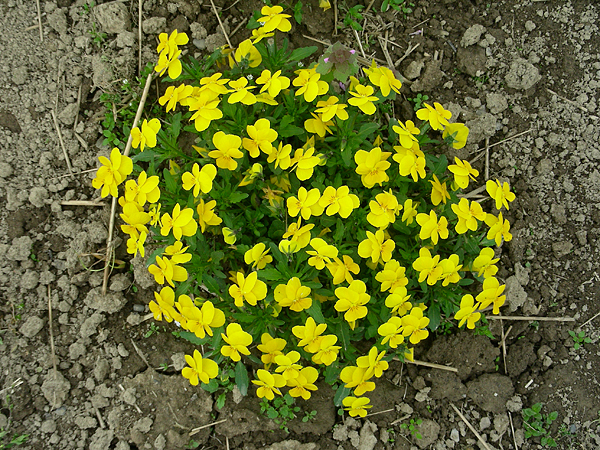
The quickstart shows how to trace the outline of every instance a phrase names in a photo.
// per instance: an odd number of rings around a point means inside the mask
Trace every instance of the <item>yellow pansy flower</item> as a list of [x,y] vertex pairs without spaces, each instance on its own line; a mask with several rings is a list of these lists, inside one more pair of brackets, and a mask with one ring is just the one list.
[[133,170],[133,163],[130,158],[121,154],[118,148],[115,147],[111,152],[110,159],[100,155],[99,159],[102,165],[97,171],[96,176],[92,181],[92,186],[96,189],[101,189],[101,197],[104,198],[110,194],[114,197],[118,197],[118,185],[122,183]]
[[216,378],[218,374],[218,366],[215,362],[208,358],[203,358],[198,350],[194,350],[193,357],[189,355],[185,355],[185,360],[190,367],[186,367],[182,369],[182,375],[189,380],[191,385],[196,386],[200,381],[205,384],[209,383],[211,379]]
[[216,175],[217,171],[216,167],[211,164],[206,164],[200,169],[198,163],[193,163],[192,172],[184,172],[182,175],[182,186],[185,190],[189,190],[193,189],[194,198],[198,196],[200,192],[205,194],[210,192],[212,189],[212,183]]

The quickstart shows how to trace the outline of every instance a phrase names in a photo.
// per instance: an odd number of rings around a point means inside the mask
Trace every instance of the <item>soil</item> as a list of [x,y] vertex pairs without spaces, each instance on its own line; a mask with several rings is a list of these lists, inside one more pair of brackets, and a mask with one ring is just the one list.
[[[380,12],[381,0],[375,0],[358,35],[366,55],[385,60],[384,45],[403,80],[402,94],[394,104],[395,115],[405,121],[414,115],[412,99],[421,94],[448,107],[470,130],[469,144],[457,154],[472,161],[484,178],[508,180],[517,196],[508,213],[514,239],[501,247],[501,278],[506,282],[508,299],[503,315],[551,317],[557,321],[502,320],[488,323],[493,338],[465,332],[433,336],[417,349],[417,359],[458,368],[457,372],[393,362],[372,397],[373,413],[364,420],[342,419],[333,407],[332,394],[324,386],[303,408],[317,411],[316,418],[305,423],[298,418],[289,424],[289,434],[260,414],[257,399],[231,394],[220,411],[211,396],[179,376],[189,345],[171,336],[171,329],[144,319],[154,286],[137,260],[132,271],[124,269],[112,273],[108,298],[99,295],[103,272],[94,270],[106,244],[110,206],[72,206],[63,202],[98,198],[90,184],[98,156],[110,150],[103,143],[101,93],[117,93],[138,74],[137,2],[101,2],[90,8],[84,0],[41,1],[42,39],[38,29],[36,1],[0,0],[1,42],[0,173],[0,283],[0,427],[29,436],[22,449],[179,449],[194,443],[200,448],[279,449],[541,449],[540,438],[525,439],[522,410],[542,401],[544,414],[556,411],[559,417],[547,428],[560,449],[600,449],[600,334],[598,323],[600,232],[600,47],[597,5],[587,1],[529,0],[412,0],[412,12]],[[157,34],[176,28],[191,35],[188,54],[201,56],[225,42],[209,2],[186,0],[148,0],[143,3],[142,65],[155,61]],[[307,36],[330,42],[341,41],[360,51],[355,35],[348,27],[335,28],[333,8],[323,14],[314,0],[304,0],[302,25],[295,24],[290,36],[293,46],[315,45]],[[215,1],[235,45],[250,33],[238,25],[263,4],[259,0]],[[568,332],[582,330],[591,341],[577,347]],[[454,409],[454,405],[487,443],[484,447]],[[410,433],[410,419],[419,420],[420,440]],[[344,1],[337,1],[339,26],[345,17]],[[192,435],[191,429],[220,421]]]

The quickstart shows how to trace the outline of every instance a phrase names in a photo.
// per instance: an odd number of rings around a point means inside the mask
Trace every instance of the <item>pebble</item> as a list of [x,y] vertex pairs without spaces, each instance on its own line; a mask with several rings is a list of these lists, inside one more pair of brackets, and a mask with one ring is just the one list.
[[44,326],[45,322],[44,320],[36,316],[30,316],[20,328],[19,330],[24,336],[28,338],[32,338],[40,332]]

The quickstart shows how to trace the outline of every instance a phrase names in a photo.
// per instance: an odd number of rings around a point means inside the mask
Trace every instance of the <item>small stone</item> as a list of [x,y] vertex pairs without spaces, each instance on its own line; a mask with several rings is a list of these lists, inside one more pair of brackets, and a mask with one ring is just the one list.
[[81,429],[86,429],[95,428],[97,425],[97,419],[91,416],[77,416],[75,419],[75,424]]
[[41,208],[45,206],[45,202],[48,198],[49,194],[47,189],[43,187],[39,186],[31,189],[29,196],[30,203],[36,207]]
[[152,427],[153,421],[151,418],[147,417],[139,419],[135,424],[134,423],[133,429],[137,430],[143,433],[148,433]]
[[95,17],[103,31],[107,33],[113,33],[117,34],[126,31],[128,31],[131,25],[129,12],[126,4],[119,1],[105,3],[96,5],[93,10]]
[[89,337],[93,335],[97,332],[97,328],[99,324],[103,322],[105,319],[104,315],[96,312],[86,319],[82,325],[81,324],[80,334],[84,339]]
[[509,308],[509,312],[513,312],[523,305],[527,299],[527,293],[519,282],[516,276],[513,275],[507,278],[505,284],[506,285],[505,292],[506,297]]
[[414,438],[413,441],[419,448],[423,449],[427,448],[431,445],[437,440],[440,431],[440,427],[434,420],[424,419],[420,425],[418,425],[418,430],[421,435],[421,439]]
[[50,434],[55,432],[57,428],[56,422],[54,420],[50,419],[42,422],[41,426],[41,430],[43,433]]
[[112,441],[114,437],[114,431],[106,429],[98,428],[92,437],[89,446],[89,450],[105,450],[109,448]]
[[28,70],[26,66],[18,66],[13,69],[13,82],[18,85],[23,85],[27,82]]
[[103,382],[106,378],[110,370],[110,365],[106,359],[100,359],[96,365],[95,366],[93,372],[94,376],[99,383]]
[[142,29],[145,34],[150,35],[155,35],[160,33],[164,31],[166,27],[166,17],[152,17],[147,19],[142,22]]
[[67,126],[73,126],[74,122],[78,113],[78,106],[76,102],[66,105],[58,115],[58,120],[63,124]]
[[460,435],[459,431],[455,428],[454,427],[451,431],[450,435],[450,439],[455,442],[458,443],[460,439]]
[[563,240],[565,241],[562,241],[556,242],[552,244],[552,249],[556,257],[556,258],[560,258],[570,253],[573,248],[573,244],[569,241]]
[[378,441],[378,440],[374,433],[376,432],[378,428],[377,425],[367,420],[362,427],[360,433],[360,438],[358,448],[358,450],[373,450]]
[[424,66],[424,65],[423,61],[412,61],[408,66],[404,72],[405,79],[406,78],[410,80],[413,80],[419,77]]
[[536,24],[530,20],[527,20],[524,25],[526,30],[529,32],[533,31],[536,27]]
[[19,330],[24,336],[28,338],[32,338],[38,334],[42,329],[44,327],[45,321],[37,316],[30,316],[20,328]]
[[36,288],[39,282],[40,277],[38,272],[28,269],[22,276],[20,281],[22,290],[32,290]]
[[72,360],[76,360],[78,359],[86,353],[86,348],[82,341],[77,341],[69,346],[69,358]]
[[67,379],[63,376],[61,372],[50,370],[41,387],[42,393],[53,409],[60,408],[66,399],[70,389],[70,384]]
[[184,368],[186,364],[185,357],[185,353],[181,352],[171,355],[171,359],[173,363],[173,367],[175,371],[179,372]]
[[505,77],[505,80],[508,87],[519,90],[527,90],[534,86],[541,78],[539,70],[528,61],[522,58],[519,58],[512,63],[508,72]]
[[154,448],[157,450],[164,450],[166,446],[166,439],[164,435],[163,434],[159,434],[156,438],[154,442]]
[[68,29],[67,20],[65,13],[62,8],[58,8],[52,12],[53,13],[48,14],[46,18],[49,26],[53,29],[60,35],[65,35]]
[[115,313],[121,310],[127,302],[121,293],[115,293],[107,292],[105,296],[102,293],[102,289],[100,286],[90,290],[84,301],[87,306],[98,311],[110,313]]
[[[500,435],[504,434],[508,429],[509,425],[509,418],[507,414],[499,414],[494,417],[494,428],[496,432]],[[512,402],[511,401],[510,399],[507,403],[508,406],[508,402]]]
[[133,307],[133,311],[139,313],[143,313],[145,310],[145,305],[141,304],[134,304]]
[[116,275],[111,278],[111,282],[109,287],[110,291],[117,292],[121,292],[127,289],[131,286],[131,282],[128,277],[126,273],[122,273]]
[[479,24],[475,24],[468,28],[465,32],[462,38],[460,43],[461,47],[467,47],[475,44],[479,41],[482,34],[486,31],[485,27]]
[[[11,165],[5,162],[0,162],[0,178],[6,178],[10,177],[13,173],[13,169]],[[15,119],[16,125],[18,127],[18,131],[14,130],[7,126],[3,120],[2,119],[2,115],[5,113],[0,113],[0,127],[5,127],[10,129],[14,132],[20,132],[21,130],[16,121],[16,117]]]
[[33,243],[32,239],[28,236],[21,236],[21,237],[14,239],[11,245],[6,254],[6,259],[14,261],[27,261],[32,253],[32,247]]
[[482,418],[479,425],[480,431],[484,430],[490,427],[491,425],[491,421],[487,416]]
[[497,93],[488,93],[486,96],[486,104],[489,111],[493,114],[498,114],[502,112],[508,108],[508,103],[506,99],[503,94]]

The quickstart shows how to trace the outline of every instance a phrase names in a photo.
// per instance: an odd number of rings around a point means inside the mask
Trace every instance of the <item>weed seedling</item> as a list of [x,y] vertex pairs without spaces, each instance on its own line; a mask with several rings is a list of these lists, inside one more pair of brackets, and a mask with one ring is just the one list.
[[317,411],[315,410],[309,412],[307,411],[302,419],[302,422],[309,422],[310,420],[314,420],[317,414]]
[[549,435],[549,427],[558,416],[558,412],[554,411],[549,414],[542,414],[541,412],[543,405],[542,403],[536,403],[530,408],[522,409],[523,424],[526,438],[537,437],[541,437],[541,445],[547,447],[557,447],[555,440]]
[[420,419],[410,419],[410,423],[405,423],[400,425],[401,428],[409,431],[411,435],[415,437],[417,439],[422,439],[422,436],[418,429],[418,426],[422,424],[422,420]]
[[571,330],[567,331],[572,338],[574,342],[574,349],[577,350],[582,346],[585,344],[591,343],[591,338],[585,336],[585,331],[581,330],[582,331],[576,332]]
[[92,23],[92,30],[88,31],[91,36],[93,40],[93,43],[97,45],[99,47],[101,47],[105,40],[107,36],[106,33],[104,33],[97,31],[95,23]]
[[357,5],[349,9],[344,19],[344,25],[348,26],[357,31],[362,31],[363,29],[360,23],[363,21],[363,17],[360,11],[365,7],[362,5]]
[[159,329],[154,322],[151,322],[148,331],[144,334],[144,338],[148,338],[154,334],[158,334],[159,330]]
[[[270,403],[266,398],[263,398],[260,404],[262,413],[279,425],[281,429],[289,433],[287,423],[296,417],[296,413],[300,412],[300,408],[294,405],[296,400],[287,393],[282,397],[277,397]],[[316,411],[312,411],[311,413],[307,413],[307,415],[314,413],[316,416]]]
[[414,110],[416,111],[422,108],[423,107],[422,105],[423,103],[428,101],[429,97],[420,93],[414,98],[408,98],[408,100],[414,103]]

